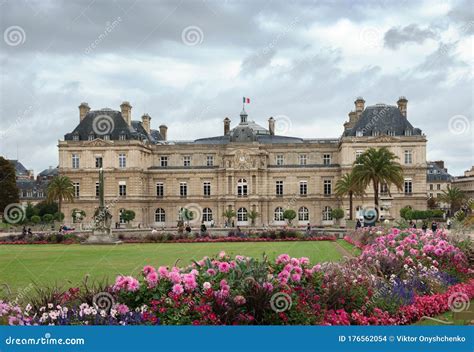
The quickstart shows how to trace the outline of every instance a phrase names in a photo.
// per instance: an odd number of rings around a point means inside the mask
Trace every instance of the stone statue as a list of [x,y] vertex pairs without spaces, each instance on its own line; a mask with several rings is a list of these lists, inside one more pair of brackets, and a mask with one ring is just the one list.
[[89,237],[83,244],[118,244],[122,241],[118,241],[112,233],[111,227],[112,219],[112,215],[107,205],[105,205],[104,194],[104,172],[101,167],[99,170],[99,205],[96,209],[94,213],[94,222],[92,234]]

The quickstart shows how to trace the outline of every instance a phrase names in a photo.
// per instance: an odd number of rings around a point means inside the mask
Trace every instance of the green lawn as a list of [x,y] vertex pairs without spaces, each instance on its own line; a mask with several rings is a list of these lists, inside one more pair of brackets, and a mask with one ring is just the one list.
[[358,256],[360,255],[362,251],[357,247],[351,244],[344,240],[338,240],[337,242],[345,249],[349,252],[354,256]]
[[[454,313],[451,311],[449,311],[435,317],[434,318],[442,321],[448,323],[452,323],[450,325],[469,325],[469,321],[458,320],[454,319]],[[445,324],[441,322],[429,319],[424,319],[412,325],[430,326],[437,325],[447,325],[449,324]],[[474,300],[471,300],[469,306],[471,307],[470,309],[472,320],[474,320],[474,308],[473,310],[474,304]]]
[[[92,280],[114,279],[118,274],[135,275],[147,264],[156,266],[163,265],[172,266],[179,259],[179,266],[188,265],[193,258],[198,260],[205,256],[214,256],[222,250],[233,256],[239,254],[259,258],[265,252],[271,260],[280,254],[287,253],[295,257],[307,256],[313,263],[327,261],[337,261],[343,257],[336,249],[334,243],[328,241],[306,242],[273,242],[259,243],[255,242],[237,243],[201,243],[179,244],[162,243],[150,244],[126,244],[115,246],[52,245],[0,245],[0,285],[7,283],[14,294],[31,288],[31,283],[36,283],[42,286],[56,283],[71,286],[79,283],[87,273]],[[5,295],[4,288],[0,286],[0,297]]]

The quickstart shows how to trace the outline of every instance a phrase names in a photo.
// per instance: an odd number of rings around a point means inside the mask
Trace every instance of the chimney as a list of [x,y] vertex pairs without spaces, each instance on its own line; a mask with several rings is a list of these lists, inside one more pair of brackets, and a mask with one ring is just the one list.
[[437,160],[439,161],[434,161],[434,164],[438,166],[437,167],[444,170],[445,169],[444,162],[443,160]]
[[398,99],[397,104],[399,109],[402,115],[406,118],[407,116],[407,104],[408,100],[403,96],[402,96]]
[[272,137],[275,133],[275,121],[273,117],[270,117],[268,121],[269,131],[271,136],[272,134]]
[[120,106],[121,110],[121,113],[124,119],[129,126],[131,125],[131,111],[132,107],[128,101],[124,101]]
[[149,135],[151,131],[151,117],[146,113],[142,115],[142,125],[145,130]]
[[167,139],[167,133],[168,127],[165,125],[160,125],[159,127],[160,133],[164,141],[168,140]]
[[229,135],[230,133],[230,125],[231,121],[227,116],[224,120],[224,135]]
[[357,117],[357,113],[354,111],[350,111],[348,115],[349,117],[349,121],[348,121],[344,124],[344,128],[347,129],[352,129],[355,125],[358,119]]
[[80,122],[85,118],[86,114],[90,111],[90,107],[89,107],[88,103],[84,102],[82,102],[79,106]]
[[357,97],[354,103],[355,105],[355,110],[357,118],[359,118],[363,111],[364,111],[364,107],[365,101],[361,96]]

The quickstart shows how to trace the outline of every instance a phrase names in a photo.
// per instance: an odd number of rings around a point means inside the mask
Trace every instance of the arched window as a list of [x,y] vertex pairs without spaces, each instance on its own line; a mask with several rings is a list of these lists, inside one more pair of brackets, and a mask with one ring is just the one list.
[[323,212],[323,221],[328,221],[332,220],[332,211],[331,207],[327,206],[325,206]]
[[209,208],[204,208],[203,211],[203,215],[202,219],[204,222],[208,222],[212,221],[212,210]]
[[301,221],[309,221],[309,213],[308,208],[304,207],[300,207],[298,211],[298,220]]
[[165,210],[161,208],[157,208],[155,212],[155,222],[162,222],[164,223],[166,218],[165,211]]
[[275,209],[274,216],[274,220],[277,221],[284,221],[283,215],[283,211],[284,212],[282,207],[278,207]]
[[237,212],[237,221],[239,222],[243,222],[248,221],[247,210],[246,208],[239,208]]
[[248,193],[248,185],[246,180],[244,179],[239,179],[237,183],[237,196],[240,197],[246,197]]

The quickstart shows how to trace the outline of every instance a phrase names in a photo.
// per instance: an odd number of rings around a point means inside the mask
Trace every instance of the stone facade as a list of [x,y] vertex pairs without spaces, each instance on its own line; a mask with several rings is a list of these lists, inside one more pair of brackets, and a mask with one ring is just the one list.
[[[256,226],[269,226],[285,224],[281,216],[284,209],[293,208],[298,215],[294,222],[299,225],[332,225],[330,210],[340,206],[349,211],[348,199],[337,199],[334,195],[335,183],[344,174],[350,171],[357,155],[370,147],[388,147],[399,157],[405,173],[406,188],[400,192],[394,188],[381,195],[380,205],[385,218],[398,217],[400,209],[408,204],[417,209],[426,209],[426,137],[406,120],[406,99],[397,106],[380,104],[365,108],[363,99],[358,98],[355,103],[356,111],[350,113],[342,136],[334,139],[307,139],[275,135],[275,118],[268,119],[268,129],[248,120],[247,112],[242,111],[239,124],[231,130],[231,120],[225,117],[222,136],[200,139],[188,142],[167,141],[167,126],[161,125],[159,131],[151,129],[151,116],[144,115],[141,122],[131,120],[131,106],[128,102],[121,105],[122,111],[107,109],[90,111],[86,103],[80,105],[80,124],[59,143],[59,172],[71,178],[75,184],[77,195],[75,202],[63,204],[66,224],[72,222],[72,210],[76,208],[86,211],[86,222],[90,222],[98,202],[96,187],[99,166],[105,170],[105,199],[111,206],[113,221],[118,221],[121,209],[135,210],[136,216],[133,225],[159,227],[176,227],[182,208],[190,209],[196,216],[190,222],[198,226],[203,219],[208,225],[224,226],[223,212],[230,208],[236,212],[235,225],[250,225],[249,212],[254,211],[260,213],[255,222]],[[361,208],[373,205],[373,195],[369,189],[364,199],[354,199],[354,217]],[[97,131],[97,120],[105,116],[112,125],[105,133]]]
[[453,186],[458,188],[466,194],[467,198],[471,200],[471,203],[473,199],[474,201],[474,166],[472,166],[470,170],[465,171],[463,176],[459,176],[454,178],[453,182]]

